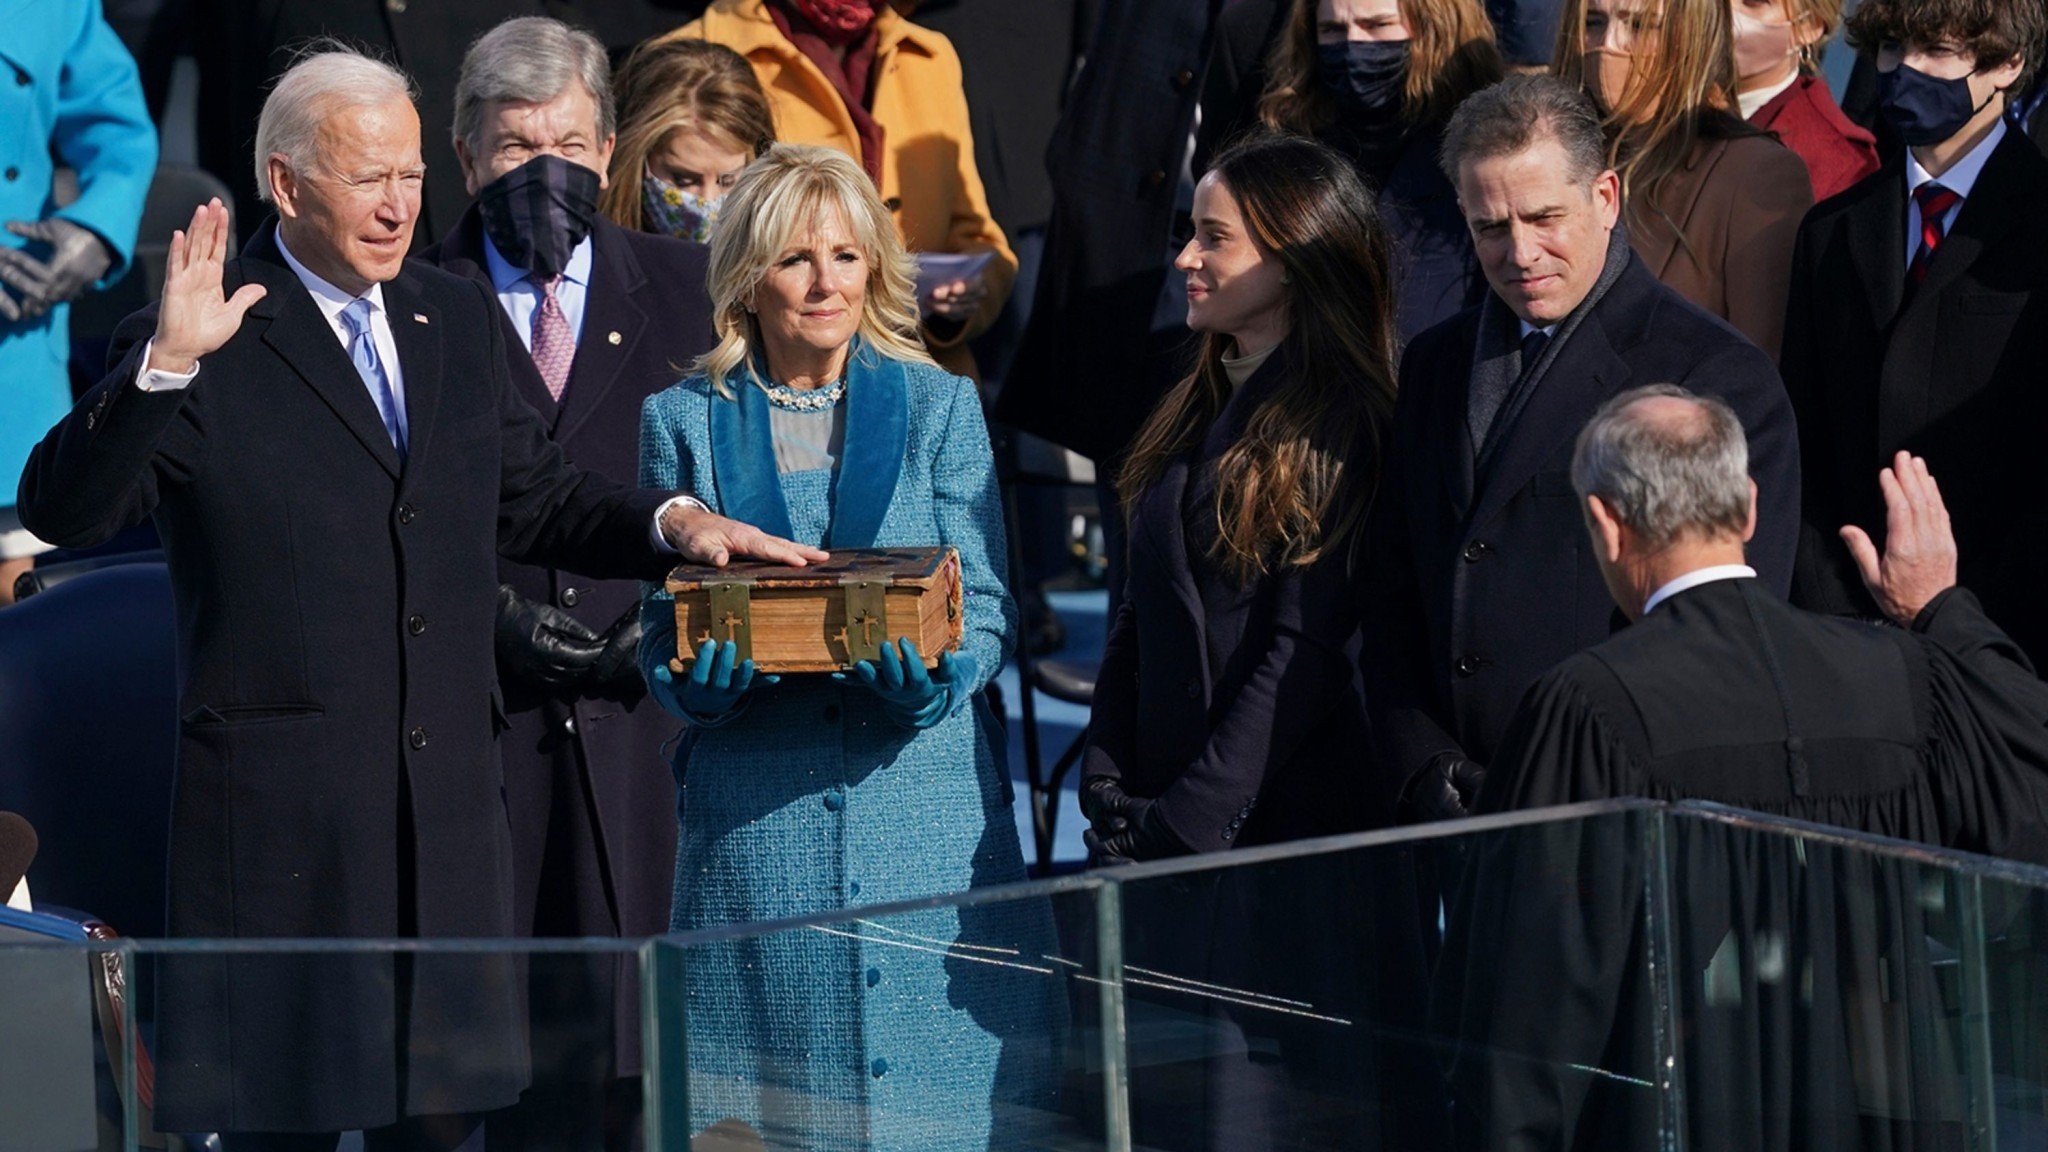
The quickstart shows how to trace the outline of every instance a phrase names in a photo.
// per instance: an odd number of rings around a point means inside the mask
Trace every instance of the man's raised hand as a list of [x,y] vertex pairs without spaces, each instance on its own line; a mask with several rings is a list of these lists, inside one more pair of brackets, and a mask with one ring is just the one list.
[[247,310],[267,292],[258,284],[245,284],[230,297],[223,296],[223,280],[229,218],[227,210],[217,198],[196,209],[188,230],[174,232],[169,249],[166,276],[148,368],[180,374],[192,372],[199,358],[219,349],[236,333]]
[[1881,557],[1867,534],[1859,526],[1844,526],[1839,533],[1849,548],[1869,592],[1887,617],[1907,627],[1938,594],[1957,583],[1957,549],[1945,504],[1924,460],[1902,451],[1896,454],[1893,466],[1878,475],[1887,510],[1885,550]]

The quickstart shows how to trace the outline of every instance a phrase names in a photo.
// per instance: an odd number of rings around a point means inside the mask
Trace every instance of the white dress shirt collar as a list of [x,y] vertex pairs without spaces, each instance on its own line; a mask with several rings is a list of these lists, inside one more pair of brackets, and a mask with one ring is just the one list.
[[[329,323],[345,336],[345,331],[339,318],[341,312],[358,297],[351,296],[313,272],[296,258],[287,245],[281,228],[276,234],[277,246],[287,265],[311,294]],[[370,302],[373,317],[385,311],[380,283],[372,283],[369,289],[360,295]]]
[[1927,172],[1909,147],[1906,159],[1907,189],[1909,197],[1926,183],[1932,181],[1966,199],[1971,195],[1975,184],[1990,156],[2008,131],[2002,117],[1986,137],[1937,178]]
[[[503,294],[528,281],[529,271],[510,264],[487,234],[483,238],[488,273],[497,292]],[[576,245],[562,274],[563,278],[573,284],[587,287],[593,258],[591,238],[587,236]]]
[[1642,615],[1647,616],[1663,602],[1684,591],[1715,581],[1757,577],[1756,571],[1748,565],[1733,564],[1703,567],[1684,574],[1666,583],[1651,594],[1644,604]]

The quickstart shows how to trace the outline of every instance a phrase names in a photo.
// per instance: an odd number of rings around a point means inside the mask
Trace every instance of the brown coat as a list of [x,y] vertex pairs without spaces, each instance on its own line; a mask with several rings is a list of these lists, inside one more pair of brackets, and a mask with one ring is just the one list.
[[1667,178],[1653,204],[1630,203],[1627,222],[1633,249],[1656,276],[1687,299],[1729,322],[1775,360],[1780,352],[1794,243],[1800,222],[1814,201],[1805,164],[1795,153],[1765,135],[1700,141],[1690,162]]
[[[885,4],[876,6],[877,42],[869,110],[885,131],[880,193],[893,212],[903,241],[913,251],[957,253],[991,249],[997,254],[982,273],[989,293],[977,315],[961,331],[941,340],[926,329],[926,344],[944,368],[973,375],[973,358],[964,343],[992,325],[1008,298],[1018,261],[991,215],[977,168],[959,57],[945,36],[910,22]],[[769,99],[779,141],[835,147],[859,159],[859,137],[851,116],[831,81],[774,24],[764,0],[716,0],[704,14],[663,39],[701,39],[727,46],[748,59]]]

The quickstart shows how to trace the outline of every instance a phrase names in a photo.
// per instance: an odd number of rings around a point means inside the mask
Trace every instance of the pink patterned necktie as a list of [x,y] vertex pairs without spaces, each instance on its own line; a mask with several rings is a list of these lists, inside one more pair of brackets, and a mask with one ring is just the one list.
[[556,288],[562,277],[544,278],[528,276],[541,292],[541,303],[532,320],[531,356],[553,399],[559,403],[563,395],[575,353],[575,342],[565,315],[556,296]]

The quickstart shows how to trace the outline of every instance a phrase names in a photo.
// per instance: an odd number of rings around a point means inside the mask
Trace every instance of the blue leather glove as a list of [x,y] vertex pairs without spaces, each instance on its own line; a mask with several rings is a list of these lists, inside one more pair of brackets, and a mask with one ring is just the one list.
[[[880,695],[884,709],[894,721],[910,729],[930,728],[950,714],[955,684],[972,679],[972,658],[942,652],[935,669],[927,670],[914,643],[905,636],[897,641],[901,648],[884,643],[878,661],[859,661],[851,668],[851,677]],[[834,674],[845,680],[846,674]]]
[[[687,678],[678,683],[667,663],[656,665],[649,685],[651,694],[666,708],[700,727],[716,727],[737,717],[744,696],[757,680],[754,662],[750,659],[736,665],[737,647],[732,641],[721,643],[707,639],[699,648]],[[779,676],[765,674],[758,677],[758,682],[764,685],[778,683]]]

